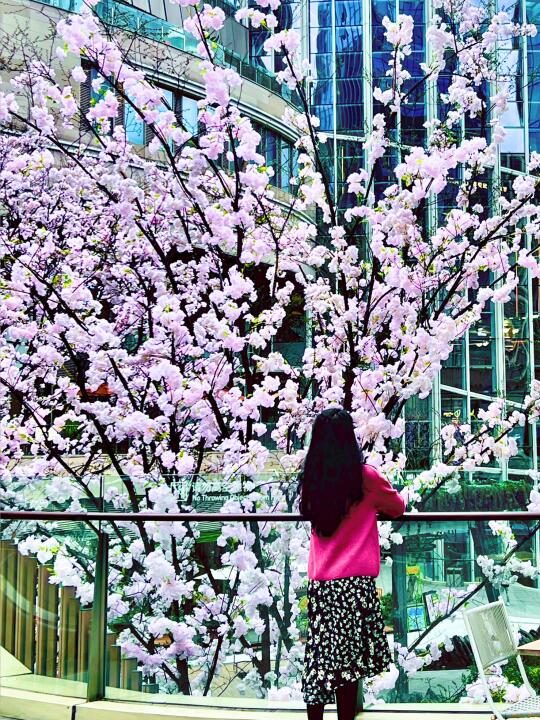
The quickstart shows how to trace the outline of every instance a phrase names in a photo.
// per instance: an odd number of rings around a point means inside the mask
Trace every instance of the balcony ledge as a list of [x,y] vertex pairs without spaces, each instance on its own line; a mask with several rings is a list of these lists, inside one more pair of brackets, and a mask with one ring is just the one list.
[[[169,702],[150,702],[146,694],[143,702],[128,702],[120,699],[91,702],[69,696],[40,693],[5,686],[0,689],[0,705],[2,716],[18,720],[166,720],[173,718],[184,720],[297,720],[305,718],[305,709],[300,703],[268,702],[260,700],[218,698],[188,698],[176,697]],[[406,719],[421,716],[422,720],[486,720],[492,715],[486,706],[461,706],[454,704],[425,704],[419,705],[397,704],[368,709],[357,715],[357,720],[396,720],[396,713]],[[327,714],[328,720],[335,720],[336,714],[331,710]]]

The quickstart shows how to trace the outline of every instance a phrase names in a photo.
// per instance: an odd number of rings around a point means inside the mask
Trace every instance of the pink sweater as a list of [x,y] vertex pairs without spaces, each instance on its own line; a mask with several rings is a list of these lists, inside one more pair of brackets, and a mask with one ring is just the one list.
[[308,567],[308,578],[314,580],[327,580],[347,577],[362,576],[376,577],[380,570],[380,550],[377,523],[377,513],[379,512],[393,518],[398,517],[405,511],[405,502],[399,494],[375,467],[368,465],[363,465],[363,480],[364,498],[353,506],[332,536],[328,537],[318,535],[312,531]]

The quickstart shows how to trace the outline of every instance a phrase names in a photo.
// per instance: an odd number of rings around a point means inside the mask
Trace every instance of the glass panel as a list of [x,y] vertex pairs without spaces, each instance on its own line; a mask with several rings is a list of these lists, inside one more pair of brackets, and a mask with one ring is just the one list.
[[[472,473],[464,484],[463,490],[465,498],[465,509],[469,511],[484,511],[497,510],[501,511],[512,510],[521,510],[527,506],[529,496],[533,486],[531,478],[526,475],[512,474],[503,482],[500,472],[478,472]],[[449,509],[459,510],[458,506]]]
[[336,121],[338,126],[338,130],[345,133],[357,134],[363,131],[363,106],[359,104],[346,105],[344,104],[337,107],[337,116]]
[[[150,542],[157,547],[149,562],[133,527],[127,536],[128,548],[125,552],[111,535],[114,562],[110,570],[110,586],[120,590],[123,602],[111,594],[108,630],[108,698],[146,702],[191,703],[184,695],[212,695],[212,702],[225,709],[229,698],[301,700],[300,682],[308,619],[307,572],[308,526],[295,523],[228,523],[217,525],[152,523],[149,527]],[[516,583],[487,582],[476,554],[498,565],[508,558],[509,547],[503,533],[493,531],[486,522],[397,522],[392,523],[393,539],[403,541],[384,550],[380,574],[375,580],[389,645],[397,644],[394,656],[395,667],[384,683],[365,683],[366,705],[377,699],[388,702],[425,703],[457,703],[477,676],[461,612],[500,597],[506,602],[514,629],[526,634],[540,624],[540,593],[533,579],[518,575]],[[537,563],[533,523],[513,522],[507,526],[517,544],[513,555],[522,562]],[[508,680],[514,683],[513,664],[502,670]],[[137,595],[150,582],[155,594]]]
[[540,318],[536,312],[533,316],[533,327],[534,349],[534,375],[535,379],[540,379]]
[[273,348],[283,354],[284,357],[292,367],[301,367],[303,355],[306,347],[306,322],[304,296],[301,288],[297,286],[293,292],[289,303],[286,309],[286,317],[285,321],[276,334],[273,344]]
[[[522,633],[521,644],[532,639],[529,630],[536,630],[540,623],[540,591],[533,580],[521,575],[514,584],[489,583],[474,556],[479,555],[498,565],[508,555],[509,547],[502,536],[491,530],[487,523],[458,521],[453,523],[408,523],[398,530],[403,535],[403,544],[393,546],[391,568],[384,564],[377,582],[382,594],[382,605],[392,638],[401,648],[400,675],[394,688],[382,692],[379,697],[387,702],[426,703],[456,703],[475,690],[470,687],[478,677],[461,611],[502,598],[508,610],[513,631]],[[535,525],[531,523],[508,523],[508,530],[514,534],[517,545],[514,554],[519,561],[537,563],[532,534]],[[520,687],[522,683],[515,660],[501,666],[505,688],[508,683]],[[537,660],[528,657],[525,664],[537,688],[540,684]],[[514,690],[508,687],[508,698]],[[392,524],[396,531],[399,522]]]
[[58,8],[64,10],[71,12],[80,12],[82,5],[82,0],[39,0],[43,4],[50,5]]
[[509,468],[514,469],[532,469],[534,464],[533,452],[534,454],[533,435],[535,431],[535,427],[528,422],[522,427],[518,426],[511,432],[511,437],[515,438],[518,445],[518,450],[517,454],[509,459]]
[[[150,560],[138,550],[142,540],[134,527],[127,539],[127,548],[111,535],[111,544],[121,572],[110,568],[110,583],[119,589],[123,600],[109,608],[107,698],[178,703],[185,694],[254,698],[266,697],[271,689],[294,687],[297,693],[302,664],[300,659],[306,630],[306,583],[308,526],[295,523],[207,523],[179,524],[154,523],[150,528],[148,540],[154,550]],[[149,582],[155,588],[150,594],[138,595],[136,590]],[[133,565],[124,566],[128,556],[133,557]]]
[[519,285],[512,293],[510,301],[504,305],[505,372],[506,378],[506,392],[507,398],[515,402],[521,403],[529,390],[530,382],[530,358],[527,272],[519,269]]
[[441,392],[441,422],[443,425],[451,423],[458,424],[460,425],[468,422],[466,398],[462,395],[452,393],[443,389]]
[[127,102],[124,104],[124,125],[127,139],[130,143],[142,145],[144,144],[144,122],[134,108]]
[[372,20],[374,25],[381,25],[385,16],[393,20],[395,19],[396,11],[396,2],[393,0],[372,0]]
[[278,138],[275,132],[271,130],[267,130],[265,134],[266,136],[266,148],[265,150],[266,164],[274,170],[274,173],[270,179],[270,185],[279,185],[278,176],[278,169],[276,166],[278,147],[277,149],[277,140]]
[[492,304],[487,304],[482,314],[480,322],[471,328],[469,336],[470,380],[470,390],[474,392],[491,396],[496,394],[497,383],[496,374],[496,347],[494,322],[494,308]]
[[292,175],[292,145],[284,139],[281,139],[280,144],[280,162],[279,173],[281,189],[288,192],[290,188],[290,179]]
[[[470,401],[470,423],[473,434],[481,431],[484,426],[484,421],[481,416],[488,408],[491,401],[489,400],[481,400],[473,397]],[[493,457],[487,465],[489,467],[496,467],[498,463]]]
[[320,78],[331,78],[333,75],[333,70],[332,53],[318,53],[312,56],[314,59],[314,67],[315,69],[314,76]]
[[[357,0],[336,0],[335,6],[336,8],[336,25],[349,27],[354,33],[361,33],[362,17],[362,3]],[[359,36],[358,40],[358,44],[361,45],[361,39]]]
[[444,361],[441,371],[441,383],[461,389],[465,389],[466,383],[465,339],[459,339],[453,346],[452,352],[446,361]]
[[320,80],[314,82],[312,88],[312,103],[315,105],[331,105],[333,96],[333,80]]
[[[527,68],[528,72],[527,85],[529,104],[529,147],[530,151],[540,151],[540,80],[539,76],[540,64],[540,37],[538,34],[535,38],[526,38],[527,56]],[[527,0],[526,5],[526,22],[538,24],[540,21],[540,4],[535,0]]]
[[84,522],[43,523],[14,521],[1,521],[0,526],[0,653],[0,685],[4,688],[78,698],[86,698],[89,664],[89,650],[92,629],[91,625],[93,573],[97,536]]
[[198,107],[197,100],[183,95],[182,100],[182,120],[186,130],[194,134],[197,132],[198,122]]
[[405,436],[406,469],[414,469],[422,470],[429,468],[430,464],[431,454],[430,401],[428,399],[422,400],[418,398],[413,398],[407,402],[405,410],[405,419],[406,423]]
[[[362,29],[359,25],[351,27],[347,21],[347,17],[346,13],[336,15],[339,20],[339,25],[336,29],[336,48],[337,52],[351,52],[362,47]],[[339,13],[339,6],[336,10],[336,13]]]
[[[300,683],[308,622],[307,579],[308,525],[296,522],[244,522],[178,523],[154,522],[147,517],[144,524],[104,523],[109,534],[108,615],[106,654],[107,698],[145,702],[195,704],[211,694],[211,703],[224,708],[231,698],[243,697],[248,704],[263,699],[300,701]],[[513,630],[520,632],[522,644],[540,624],[540,591],[529,569],[539,563],[534,521],[498,523],[492,528],[484,521],[427,522],[414,520],[382,525],[383,537],[391,537],[392,544],[383,548],[381,570],[375,581],[388,641],[394,652],[395,666],[382,682],[365,682],[365,702],[457,703],[477,677],[461,612],[501,597],[507,606]],[[96,535],[85,523],[59,522],[42,524],[4,521],[0,527],[1,687],[85,698],[88,674]],[[278,478],[271,474],[250,480],[244,489],[261,512],[272,508],[270,489]],[[483,486],[493,498],[495,474],[479,473],[472,480],[477,494]],[[504,565],[511,557],[526,565],[512,579]],[[506,681],[518,685],[514,662],[501,667]],[[534,688],[540,684],[537,662],[525,659]],[[221,497],[227,511],[238,511],[241,502]],[[494,574],[484,576],[483,561],[494,564]],[[283,499],[283,510],[292,510],[290,501]],[[208,478],[206,491],[220,478]]]

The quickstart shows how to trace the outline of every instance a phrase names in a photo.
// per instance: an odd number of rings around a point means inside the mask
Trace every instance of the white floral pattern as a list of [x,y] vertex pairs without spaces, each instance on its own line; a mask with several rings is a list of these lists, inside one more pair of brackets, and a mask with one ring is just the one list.
[[324,581],[310,580],[308,587],[308,617],[309,623],[302,682],[302,690],[306,704],[326,704],[334,702],[335,688],[354,680],[375,676],[388,669],[391,662],[390,649],[385,635],[379,600],[376,591],[374,578],[357,576]]

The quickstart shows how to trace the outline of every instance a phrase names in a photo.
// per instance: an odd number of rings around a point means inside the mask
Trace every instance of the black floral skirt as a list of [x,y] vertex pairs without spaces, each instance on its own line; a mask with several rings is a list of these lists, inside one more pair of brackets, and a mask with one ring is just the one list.
[[302,682],[302,690],[306,704],[326,704],[334,702],[336,688],[355,680],[374,676],[388,669],[391,661],[391,656],[382,618],[379,600],[377,596],[374,577],[351,577],[324,581],[310,580],[308,587],[308,632]]

